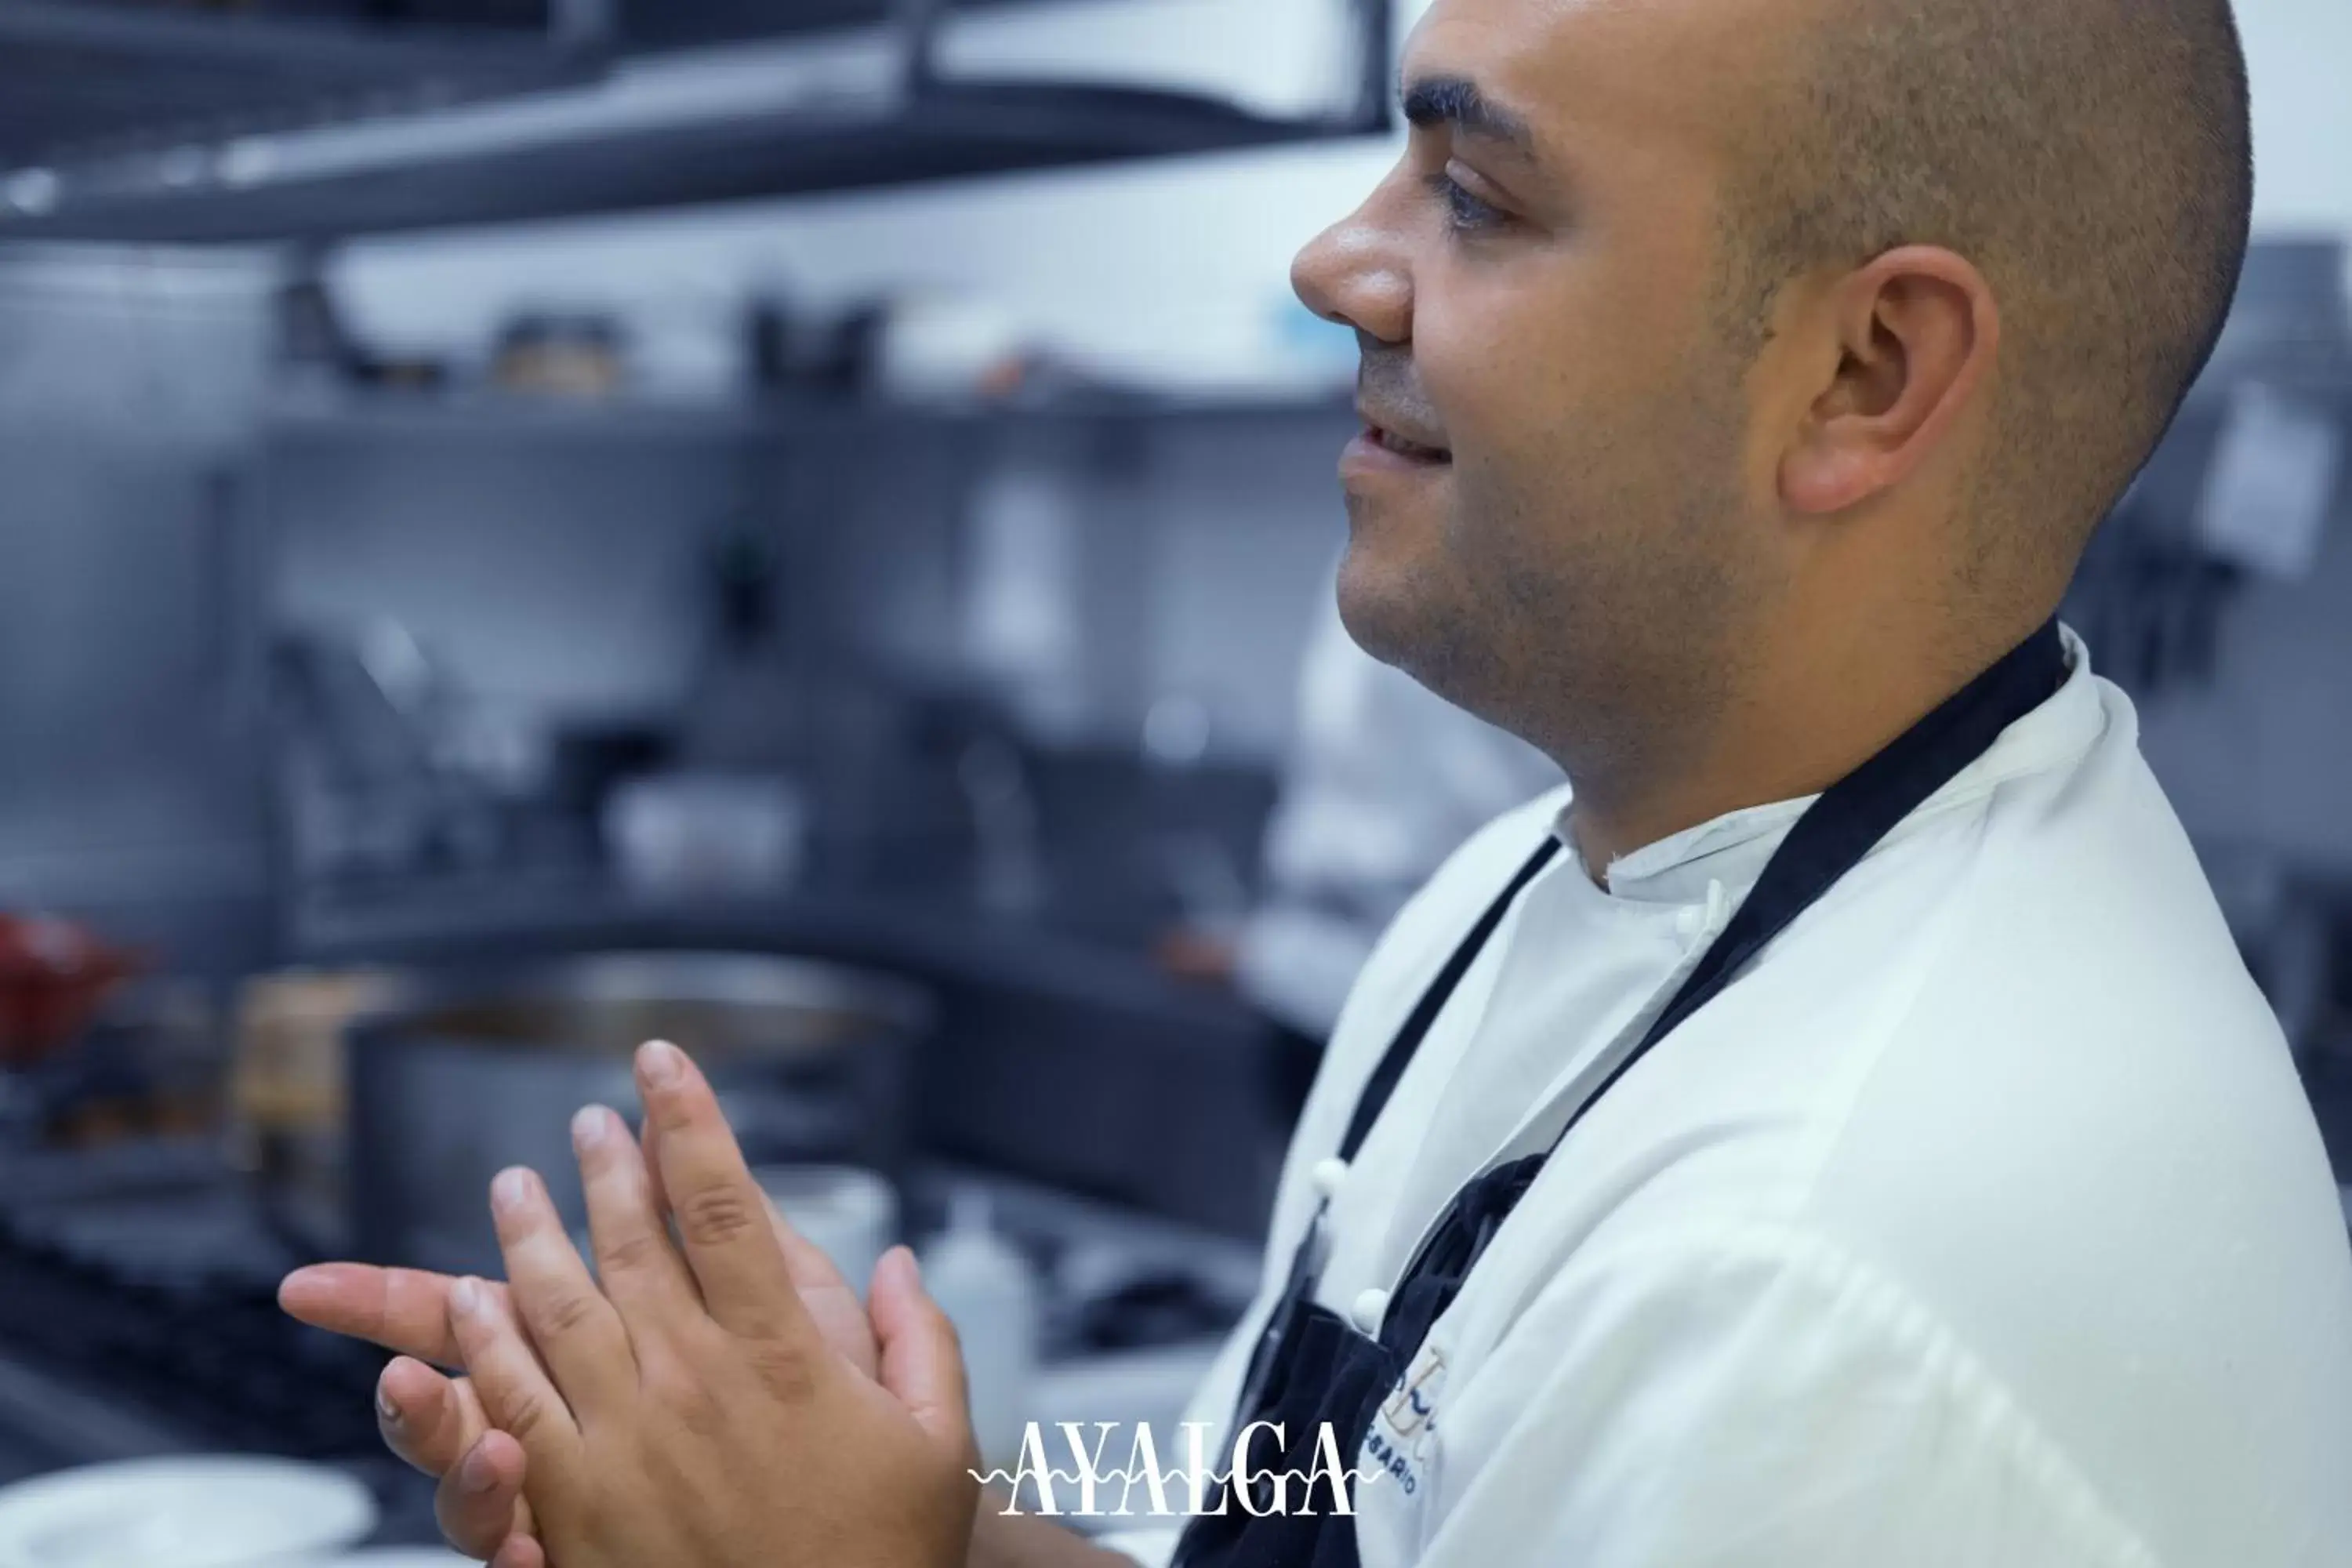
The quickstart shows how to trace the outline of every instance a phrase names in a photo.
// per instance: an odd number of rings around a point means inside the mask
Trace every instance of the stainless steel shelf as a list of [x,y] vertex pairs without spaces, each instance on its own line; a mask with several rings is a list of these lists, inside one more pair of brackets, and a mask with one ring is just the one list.
[[591,401],[488,394],[357,394],[308,393],[284,395],[272,401],[264,416],[263,434],[272,441],[401,441],[593,442],[721,442],[751,437],[767,426],[746,404],[634,400]]
[[802,398],[731,402],[575,401],[490,394],[305,393],[282,395],[270,405],[262,426],[267,438],[281,442],[493,441],[527,445],[539,442],[684,442],[776,441],[862,430],[1006,428],[1055,424],[1127,425],[1157,422],[1281,421],[1345,423],[1354,416],[1346,395],[1087,396],[1029,404],[918,404]]
[[902,106],[835,107],[577,139],[449,160],[416,160],[316,177],[272,177],[243,183],[215,162],[163,154],[141,174],[80,193],[66,176],[30,205],[0,203],[0,238],[60,238],[143,243],[250,243],[533,220],[844,190],[1299,142],[1357,132],[1365,127],[1271,121],[1192,96],[1122,88],[932,87]]
[[[495,34],[472,38],[142,12],[55,0],[0,0],[0,238],[196,244],[327,240],[349,235],[530,221],[1252,148],[1386,132],[1391,121],[1385,83],[1369,73],[1346,106],[1325,115],[1273,119],[1200,93],[1075,82],[973,82],[942,79],[930,68],[929,42],[946,0],[897,0],[899,26],[853,39],[855,65],[794,72],[778,61],[774,81],[704,59],[627,58]],[[1363,58],[1386,62],[1386,0],[1357,0]],[[728,83],[718,94],[696,89],[709,68]]]
[[183,142],[457,101],[488,93],[582,79],[599,68],[591,57],[557,49],[538,35],[488,30],[424,33],[236,16],[209,16],[67,0],[0,0],[0,165],[51,167],[69,159],[101,158]]
[[487,40],[467,33],[412,34],[331,24],[216,16],[73,0],[0,0],[0,42],[12,49],[72,49],[90,61],[139,60],[191,68],[265,68],[284,72],[362,75],[476,67],[504,50],[514,62],[539,61],[551,52],[535,32]]

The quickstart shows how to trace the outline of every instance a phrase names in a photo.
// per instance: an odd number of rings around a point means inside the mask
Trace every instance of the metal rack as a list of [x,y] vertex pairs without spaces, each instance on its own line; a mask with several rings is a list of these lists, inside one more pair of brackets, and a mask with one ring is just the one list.
[[581,80],[599,68],[597,58],[554,46],[540,35],[509,30],[425,33],[241,16],[220,17],[69,0],[0,0],[0,163],[50,168],[145,152],[155,154],[190,141],[435,107],[481,94]]
[[600,446],[633,442],[720,443],[748,439],[771,447],[798,438],[824,441],[866,430],[950,432],[1058,426],[1113,429],[1145,423],[1343,425],[1355,420],[1352,397],[1345,392],[1213,395],[1092,395],[1031,402],[897,403],[877,399],[772,397],[750,401],[626,400],[572,403],[510,395],[312,391],[279,395],[267,406],[261,428],[268,442],[488,441],[502,444],[578,441]]
[[1387,0],[1347,0],[1365,68],[1352,101],[1325,115],[1272,118],[1197,93],[1075,82],[976,83],[944,80],[931,65],[945,0],[892,0],[887,25],[860,34],[822,70],[733,71],[723,90],[697,90],[709,58],[625,53],[609,0],[552,6],[547,34],[484,29],[478,36],[124,9],[76,0],[0,0],[0,237],[178,243],[310,241],[363,233],[532,220],[1271,145],[1385,131],[1390,20]]

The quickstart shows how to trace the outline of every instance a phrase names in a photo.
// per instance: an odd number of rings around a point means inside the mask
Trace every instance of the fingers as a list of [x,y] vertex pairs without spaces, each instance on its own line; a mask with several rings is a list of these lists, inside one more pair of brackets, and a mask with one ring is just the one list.
[[[657,1177],[657,1163],[632,1137],[625,1121],[609,1109],[590,1106],[574,1118],[574,1131],[596,1255],[598,1278],[621,1314],[642,1361],[660,1334],[656,1325],[686,1311],[702,1312],[701,1293],[671,1237],[665,1192]],[[786,1270],[822,1340],[865,1376],[876,1376],[877,1356],[872,1326],[856,1290],[823,1250],[798,1233],[762,1194],[769,1224],[784,1256]],[[648,1143],[656,1129],[648,1122]]]
[[646,1165],[651,1201],[657,1214],[662,1215],[666,1232],[673,1213],[663,1181],[657,1144],[657,1129],[651,1119],[644,1119],[640,1135],[641,1152]]
[[[684,1311],[702,1312],[700,1291],[671,1237],[667,1196],[653,1153],[656,1127],[648,1121],[646,1148],[641,1150],[624,1120],[605,1107],[588,1107],[576,1116],[573,1126],[601,1282],[623,1317],[641,1362],[659,1337],[656,1323]],[[769,1223],[784,1255],[786,1270],[822,1340],[865,1377],[875,1377],[877,1366],[875,1337],[864,1303],[824,1251],[796,1232],[763,1193]]]
[[637,1075],[662,1182],[677,1218],[683,1249],[712,1320],[740,1337],[814,1346],[818,1336],[795,1291],[765,1195],[753,1181],[705,1078],[676,1047],[655,1041],[638,1052]]
[[413,1468],[437,1478],[453,1469],[489,1426],[469,1383],[450,1378],[415,1360],[403,1356],[388,1364],[379,1381],[376,1397],[378,1426],[389,1449]]
[[880,1342],[879,1380],[933,1439],[961,1456],[970,1454],[973,1441],[970,1426],[966,1374],[955,1331],[948,1317],[923,1288],[913,1254],[905,1247],[893,1247],[877,1265],[870,1292],[873,1322]]
[[304,1268],[289,1274],[278,1288],[280,1308],[299,1321],[341,1334],[368,1340],[400,1354],[443,1366],[456,1366],[460,1359],[449,1331],[447,1307],[448,1277],[417,1270],[341,1263]]
[[435,1498],[436,1519],[447,1542],[462,1554],[480,1561],[491,1558],[514,1535],[522,1513],[522,1492],[528,1466],[524,1449],[514,1437],[503,1432],[488,1431],[442,1475]]
[[436,1516],[446,1541],[462,1554],[486,1560],[511,1539],[522,1539],[536,1552],[530,1512],[522,1496],[526,1467],[522,1447],[509,1436],[491,1430],[470,1380],[447,1378],[415,1360],[401,1357],[388,1366],[379,1384],[377,1405],[380,1426],[389,1447],[407,1463],[436,1479]]
[[533,1536],[516,1536],[509,1539],[491,1562],[489,1568],[549,1568],[543,1549]]
[[488,1419],[495,1427],[519,1440],[534,1463],[550,1460],[558,1471],[571,1468],[581,1440],[577,1421],[547,1371],[541,1366],[509,1303],[476,1278],[457,1280],[449,1291],[451,1326]]
[[822,1340],[868,1380],[877,1376],[878,1353],[874,1330],[865,1303],[829,1256],[795,1230],[772,1200],[768,1205],[772,1226],[783,1251],[790,1278]]
[[[492,1210],[509,1275],[509,1317],[519,1316],[570,1410],[583,1416],[597,1408],[613,1409],[635,1393],[636,1362],[620,1317],[589,1273],[542,1183],[529,1170],[515,1168],[501,1173],[492,1184]],[[483,1371],[469,1353],[465,1363],[479,1378]]]
[[700,1310],[699,1291],[670,1237],[646,1158],[620,1116],[607,1108],[591,1106],[574,1117],[573,1138],[582,1173],[599,1280],[641,1352],[664,1323]]

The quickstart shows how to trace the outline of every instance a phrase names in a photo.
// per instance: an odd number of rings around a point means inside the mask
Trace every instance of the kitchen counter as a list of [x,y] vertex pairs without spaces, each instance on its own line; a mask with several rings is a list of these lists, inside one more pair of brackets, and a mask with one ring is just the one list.
[[[381,1452],[367,1404],[379,1353],[292,1324],[266,1304],[276,1279],[295,1258],[258,1218],[245,1187],[207,1143],[184,1141],[81,1152],[0,1155],[0,1266],[19,1298],[0,1325],[0,1484],[52,1469],[177,1453],[257,1450],[333,1463],[364,1479],[384,1512],[376,1544],[424,1543],[435,1539],[430,1485]],[[954,1166],[925,1166],[909,1180],[909,1214],[935,1214],[963,1194],[983,1198],[995,1224],[1038,1268],[1046,1360],[1031,1392],[1034,1419],[1172,1422],[1258,1279],[1257,1249],[1245,1244],[1045,1188]]]

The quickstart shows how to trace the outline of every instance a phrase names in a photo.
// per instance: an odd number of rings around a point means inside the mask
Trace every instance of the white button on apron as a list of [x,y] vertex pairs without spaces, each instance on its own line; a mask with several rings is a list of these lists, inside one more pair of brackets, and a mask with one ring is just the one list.
[[1318,1196],[1327,1202],[1334,1198],[1349,1174],[1349,1163],[1336,1157],[1322,1160],[1313,1167],[1310,1175],[1310,1182]]

